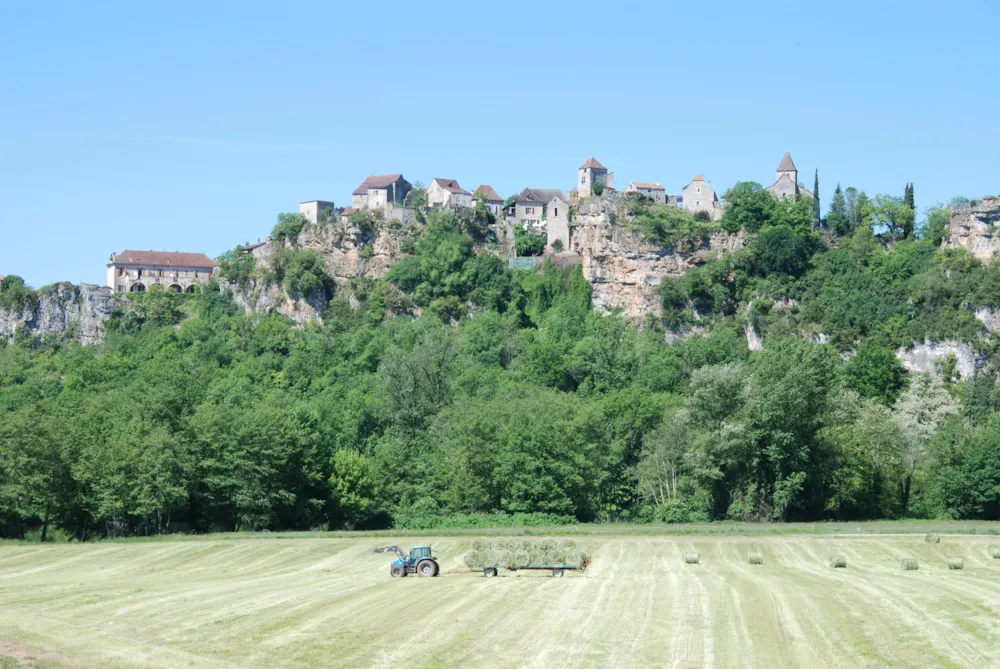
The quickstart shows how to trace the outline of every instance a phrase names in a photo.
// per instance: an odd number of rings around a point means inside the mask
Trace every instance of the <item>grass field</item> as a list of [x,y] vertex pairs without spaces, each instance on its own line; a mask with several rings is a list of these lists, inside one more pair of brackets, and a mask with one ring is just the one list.
[[[430,542],[441,562],[443,577],[389,579],[390,556],[368,553],[381,540],[372,537],[211,539],[74,545],[0,545],[0,667],[538,667],[978,667],[1000,667],[1000,560],[991,559],[989,547],[1000,546],[998,537],[943,535],[940,544],[926,544],[922,535],[847,535],[826,534],[722,535],[713,533],[665,536],[605,532],[576,537],[595,559],[588,571],[554,580],[543,572],[504,572],[494,580],[461,571],[472,536],[416,537],[397,540],[404,546]],[[902,571],[899,561],[906,556],[919,559],[919,571]],[[845,556],[848,569],[829,568],[831,555]],[[948,571],[948,557],[964,558],[964,570]],[[685,565],[684,553],[700,552],[700,565]],[[746,563],[750,552],[762,554],[763,566]]]

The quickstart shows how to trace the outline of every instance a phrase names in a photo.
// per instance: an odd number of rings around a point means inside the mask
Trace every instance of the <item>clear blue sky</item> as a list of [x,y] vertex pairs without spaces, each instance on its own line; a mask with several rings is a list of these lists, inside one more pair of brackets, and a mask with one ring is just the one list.
[[784,150],[790,150],[808,188],[819,168],[824,212],[835,184],[901,195],[906,181],[913,181],[919,210],[957,195],[975,198],[1000,191],[1000,53],[989,32],[1000,23],[1000,3],[984,0],[962,2],[556,2],[546,3],[136,2],[58,3],[41,0],[0,5],[0,274],[20,274],[34,286],[61,280],[103,283],[108,254],[125,248],[198,251],[214,256],[244,241],[266,237],[279,211],[295,211],[301,200],[331,199],[341,206],[367,174],[401,172],[411,181],[453,177],[468,189],[490,182],[504,197],[526,186],[572,189],[578,166],[592,154],[616,173],[616,182],[659,181],[676,193],[699,171],[721,192],[740,179],[770,183]]

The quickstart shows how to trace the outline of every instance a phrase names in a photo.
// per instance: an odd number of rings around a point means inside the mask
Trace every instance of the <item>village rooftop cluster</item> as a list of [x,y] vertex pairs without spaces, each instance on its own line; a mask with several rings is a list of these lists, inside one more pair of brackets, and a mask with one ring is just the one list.
[[[510,198],[503,198],[491,185],[483,184],[470,193],[453,178],[433,178],[425,190],[428,207],[456,210],[474,206],[481,201],[509,227],[520,226],[526,231],[547,236],[549,248],[570,249],[570,208],[582,200],[615,189],[614,173],[592,156],[577,169],[576,185],[567,193],[557,188],[526,188]],[[159,285],[176,292],[193,292],[197,283],[210,281],[219,262],[201,253],[126,250],[119,254],[111,254],[107,267],[108,286],[116,292],[144,292],[152,285]],[[415,220],[415,210],[411,205],[415,187],[400,173],[368,176],[352,193],[350,206],[337,208],[333,201],[313,200],[300,203],[300,214],[312,224],[338,217],[345,221],[358,211],[379,212],[388,220],[407,222]],[[723,204],[708,180],[698,173],[678,194],[669,194],[659,182],[630,182],[623,192],[643,194],[657,204],[677,206],[695,214],[703,212],[715,221],[722,216]],[[789,153],[785,152],[777,169],[775,182],[765,189],[777,198],[802,196],[812,198],[813,194],[798,184],[798,171]]]

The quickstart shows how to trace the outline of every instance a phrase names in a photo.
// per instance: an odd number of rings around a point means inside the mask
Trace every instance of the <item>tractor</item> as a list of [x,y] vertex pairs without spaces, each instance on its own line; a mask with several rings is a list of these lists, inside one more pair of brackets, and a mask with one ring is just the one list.
[[409,574],[415,573],[427,577],[434,577],[439,575],[439,566],[436,559],[432,554],[430,546],[414,546],[407,556],[397,544],[373,549],[373,553],[381,553],[392,552],[400,556],[390,564],[390,573],[392,577],[404,577]]

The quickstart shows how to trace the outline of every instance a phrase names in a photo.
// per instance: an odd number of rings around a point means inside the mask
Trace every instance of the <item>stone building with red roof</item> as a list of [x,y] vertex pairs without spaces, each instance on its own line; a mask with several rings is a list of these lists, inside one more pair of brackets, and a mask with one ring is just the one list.
[[503,208],[504,200],[493,188],[491,185],[483,184],[476,189],[473,194],[474,203],[482,198],[487,207],[494,215],[499,217]]
[[411,184],[403,178],[402,173],[383,175],[372,175],[368,177],[353,191],[351,206],[356,209],[386,209],[403,206],[405,198],[412,188]]
[[457,209],[471,206],[473,202],[473,194],[462,188],[455,179],[434,178],[427,189],[427,198],[428,206],[443,208]]
[[144,292],[154,285],[158,285],[175,292],[194,292],[196,284],[210,281],[217,266],[217,261],[201,253],[126,250],[119,254],[111,253],[108,265],[108,285],[116,292]]
[[593,157],[591,157],[583,164],[578,168],[578,179],[577,190],[579,198],[584,198],[593,195],[595,187],[600,183],[602,188],[614,189],[614,173],[609,171],[606,167]]

